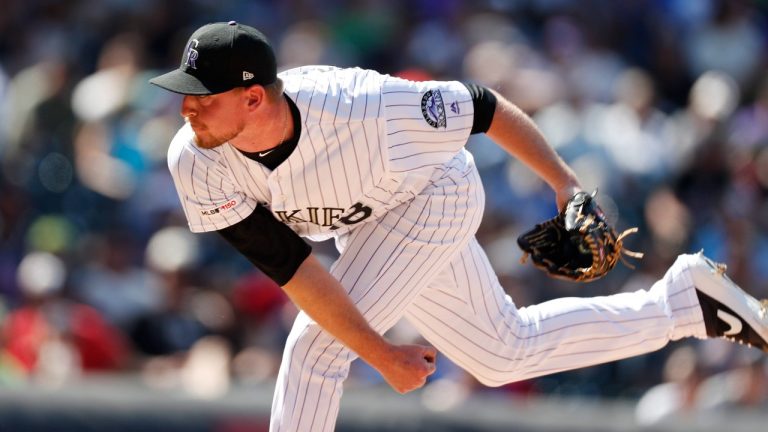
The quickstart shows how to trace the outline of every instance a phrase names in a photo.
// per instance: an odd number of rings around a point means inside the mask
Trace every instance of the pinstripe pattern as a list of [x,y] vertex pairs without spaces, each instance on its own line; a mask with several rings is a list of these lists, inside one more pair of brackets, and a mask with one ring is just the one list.
[[[591,298],[562,298],[524,308],[517,309],[510,297],[505,295],[494,274],[480,246],[474,240],[420,294],[407,309],[405,316],[421,333],[443,353],[486,385],[495,386],[557,372],[589,366],[657,350],[672,340],[687,336],[702,336],[702,317],[690,278],[686,277],[686,260],[680,259],[650,290]],[[472,276],[468,284],[458,282],[454,275],[459,271]],[[485,303],[487,308],[474,308],[472,304]]]
[[[464,86],[458,82],[440,83],[430,81],[414,83],[397,78],[389,77],[384,81],[382,92],[384,99],[388,148],[393,171],[400,172],[439,166],[446,162],[466,143],[467,133],[472,128],[473,115],[471,98],[464,91]],[[453,102],[459,103],[460,112],[450,116],[450,120],[444,129],[426,126],[421,109],[422,96],[426,91],[439,87],[447,105]]]
[[[368,223],[349,233],[341,242],[345,247],[339,259],[332,268],[332,274],[339,279],[372,327],[382,332],[394,325],[417,294],[452,257],[470,241],[481,220],[484,200],[479,178],[468,153],[461,152],[429,181],[429,186],[409,202],[390,211],[380,220]],[[340,344],[304,315],[300,314],[288,338],[273,403],[272,431],[310,431],[333,430],[344,379],[348,372],[349,364],[356,356]],[[322,424],[317,418],[325,419]]]

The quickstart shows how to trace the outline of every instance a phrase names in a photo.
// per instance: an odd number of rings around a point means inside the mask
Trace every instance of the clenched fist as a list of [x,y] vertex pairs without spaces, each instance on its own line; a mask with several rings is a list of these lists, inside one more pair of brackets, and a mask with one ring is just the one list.
[[392,388],[402,394],[418,389],[424,385],[428,376],[435,372],[436,350],[432,347],[417,345],[392,345],[389,350],[371,365],[377,369]]

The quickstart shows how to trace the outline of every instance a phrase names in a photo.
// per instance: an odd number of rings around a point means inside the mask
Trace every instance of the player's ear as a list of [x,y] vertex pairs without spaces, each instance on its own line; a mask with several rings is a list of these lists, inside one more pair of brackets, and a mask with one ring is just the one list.
[[244,95],[247,107],[251,111],[252,111],[260,107],[264,102],[266,98],[266,91],[264,87],[260,85],[256,84],[251,86],[244,89]]

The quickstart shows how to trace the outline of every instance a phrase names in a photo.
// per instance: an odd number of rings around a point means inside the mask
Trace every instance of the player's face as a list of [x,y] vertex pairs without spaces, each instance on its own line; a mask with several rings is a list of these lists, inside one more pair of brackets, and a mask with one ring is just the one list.
[[208,149],[217,147],[237,137],[243,130],[246,124],[239,105],[241,101],[241,91],[236,89],[231,91],[213,95],[188,95],[184,97],[181,108],[181,114],[191,126],[195,134],[195,142],[199,147]]

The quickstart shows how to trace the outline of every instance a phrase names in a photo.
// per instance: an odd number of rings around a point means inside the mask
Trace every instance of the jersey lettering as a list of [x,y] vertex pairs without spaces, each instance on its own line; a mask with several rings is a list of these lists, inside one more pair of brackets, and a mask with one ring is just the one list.
[[[372,212],[371,208],[360,203],[355,203],[350,209],[354,211],[350,214],[339,219],[339,221],[347,225],[351,225],[356,224],[366,219],[370,216]],[[339,227],[334,225],[330,229],[338,229]]]
[[288,223],[296,223],[307,222],[301,218],[294,216],[302,210],[293,210],[289,215],[287,211],[276,211],[276,215],[277,214],[281,222]]
[[365,205],[360,203],[356,203],[348,209],[351,213],[342,217],[344,210],[343,208],[329,207],[307,207],[305,212],[301,209],[296,209],[280,211],[274,211],[281,223],[289,224],[306,222],[321,226],[328,227],[333,230],[340,228],[339,222],[344,225],[353,225],[363,221],[370,217],[373,211],[371,207]]
[[[339,219],[344,210],[343,208],[324,208],[324,221],[323,226],[332,226],[335,219]],[[335,211],[338,213],[334,214],[334,212]]]
[[318,221],[318,207],[308,207],[307,210],[309,214],[309,222],[317,225],[321,225]]

